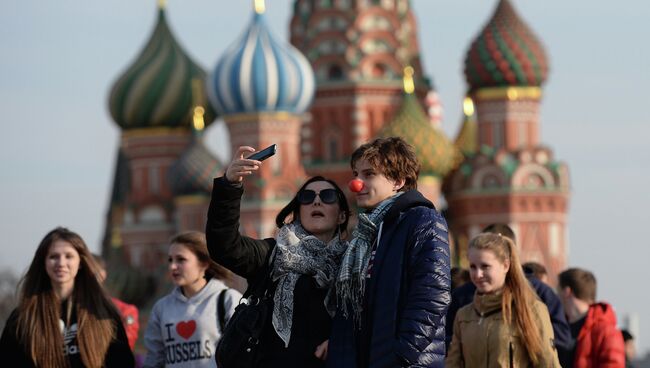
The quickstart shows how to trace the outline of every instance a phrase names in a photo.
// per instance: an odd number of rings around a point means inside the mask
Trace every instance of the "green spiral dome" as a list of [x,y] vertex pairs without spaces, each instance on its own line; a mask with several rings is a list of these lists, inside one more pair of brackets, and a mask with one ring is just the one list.
[[158,15],[158,20],[152,35],[144,48],[133,64],[118,78],[111,90],[109,100],[109,110],[115,122],[124,130],[157,127],[166,127],[170,128],[185,127],[190,129],[192,122],[192,108],[198,104],[205,108],[204,122],[208,124],[214,121],[216,114],[209,104],[204,85],[206,74],[197,64],[192,61],[175,39],[167,23],[164,10],[160,8]]

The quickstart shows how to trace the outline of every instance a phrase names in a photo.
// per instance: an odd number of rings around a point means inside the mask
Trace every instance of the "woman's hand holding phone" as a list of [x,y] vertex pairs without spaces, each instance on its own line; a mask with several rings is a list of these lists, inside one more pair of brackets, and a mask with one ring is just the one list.
[[260,161],[244,158],[245,155],[250,157],[250,153],[256,152],[255,148],[248,146],[240,146],[233,156],[233,159],[226,169],[225,176],[229,182],[234,183],[242,182],[244,177],[249,175],[258,170],[261,163]]

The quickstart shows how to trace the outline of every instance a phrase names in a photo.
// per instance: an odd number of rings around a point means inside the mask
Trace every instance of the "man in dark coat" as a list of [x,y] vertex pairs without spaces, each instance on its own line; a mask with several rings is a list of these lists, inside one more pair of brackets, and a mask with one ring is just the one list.
[[400,138],[386,138],[375,140],[358,148],[352,155],[351,164],[356,183],[352,183],[351,189],[355,190],[357,205],[363,210],[348,249],[345,253],[336,283],[337,300],[339,308],[335,317],[329,343],[328,367],[344,368],[351,367],[444,367],[445,347],[444,340],[445,318],[450,299],[450,263],[447,225],[443,217],[437,212],[432,203],[416,190],[419,164],[411,146]]

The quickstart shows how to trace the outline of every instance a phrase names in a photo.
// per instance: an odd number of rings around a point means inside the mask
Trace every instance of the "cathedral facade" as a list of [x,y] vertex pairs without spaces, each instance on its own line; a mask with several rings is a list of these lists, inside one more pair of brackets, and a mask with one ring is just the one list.
[[112,265],[124,269],[115,283],[127,299],[145,306],[165,270],[168,239],[178,231],[203,230],[213,178],[223,174],[224,166],[203,143],[202,133],[218,116],[226,122],[233,153],[241,144],[261,148],[277,143],[278,153],[264,164],[258,176],[247,181],[242,205],[241,232],[254,236],[273,236],[276,215],[309,175],[329,176],[346,189],[351,176],[348,159],[356,147],[378,136],[401,136],[414,146],[422,166],[418,187],[446,216],[453,236],[452,251],[455,264],[463,266],[468,240],[489,223],[508,223],[515,231],[524,261],[539,261],[554,275],[566,266],[569,187],[568,170],[539,139],[539,108],[548,68],[543,46],[508,0],[498,0],[495,11],[469,48],[465,62],[466,89],[465,118],[456,137],[449,139],[440,127],[440,106],[430,78],[425,75],[420,58],[416,19],[408,0],[294,0],[289,41],[277,38],[265,19],[265,1],[255,0],[249,22],[207,73],[191,59],[171,33],[164,7],[159,7],[157,24],[144,48],[113,84],[109,98],[110,113],[122,131],[107,219],[103,250]]

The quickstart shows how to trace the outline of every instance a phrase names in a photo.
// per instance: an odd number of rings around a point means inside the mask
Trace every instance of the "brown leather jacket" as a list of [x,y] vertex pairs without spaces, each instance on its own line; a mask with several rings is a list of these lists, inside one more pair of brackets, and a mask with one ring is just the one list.
[[[454,323],[453,336],[446,361],[446,367],[451,368],[459,367],[464,368],[484,367],[491,368],[501,367],[505,368],[528,367],[533,366],[524,347],[522,337],[518,336],[515,328],[504,324],[501,308],[501,294],[481,295],[476,294],[473,303],[465,306],[458,311]],[[535,300],[532,306],[535,321],[541,331],[544,344],[544,350],[541,362],[535,366],[544,368],[555,367],[560,368],[557,353],[553,345],[553,332],[547,307],[540,300]]]

